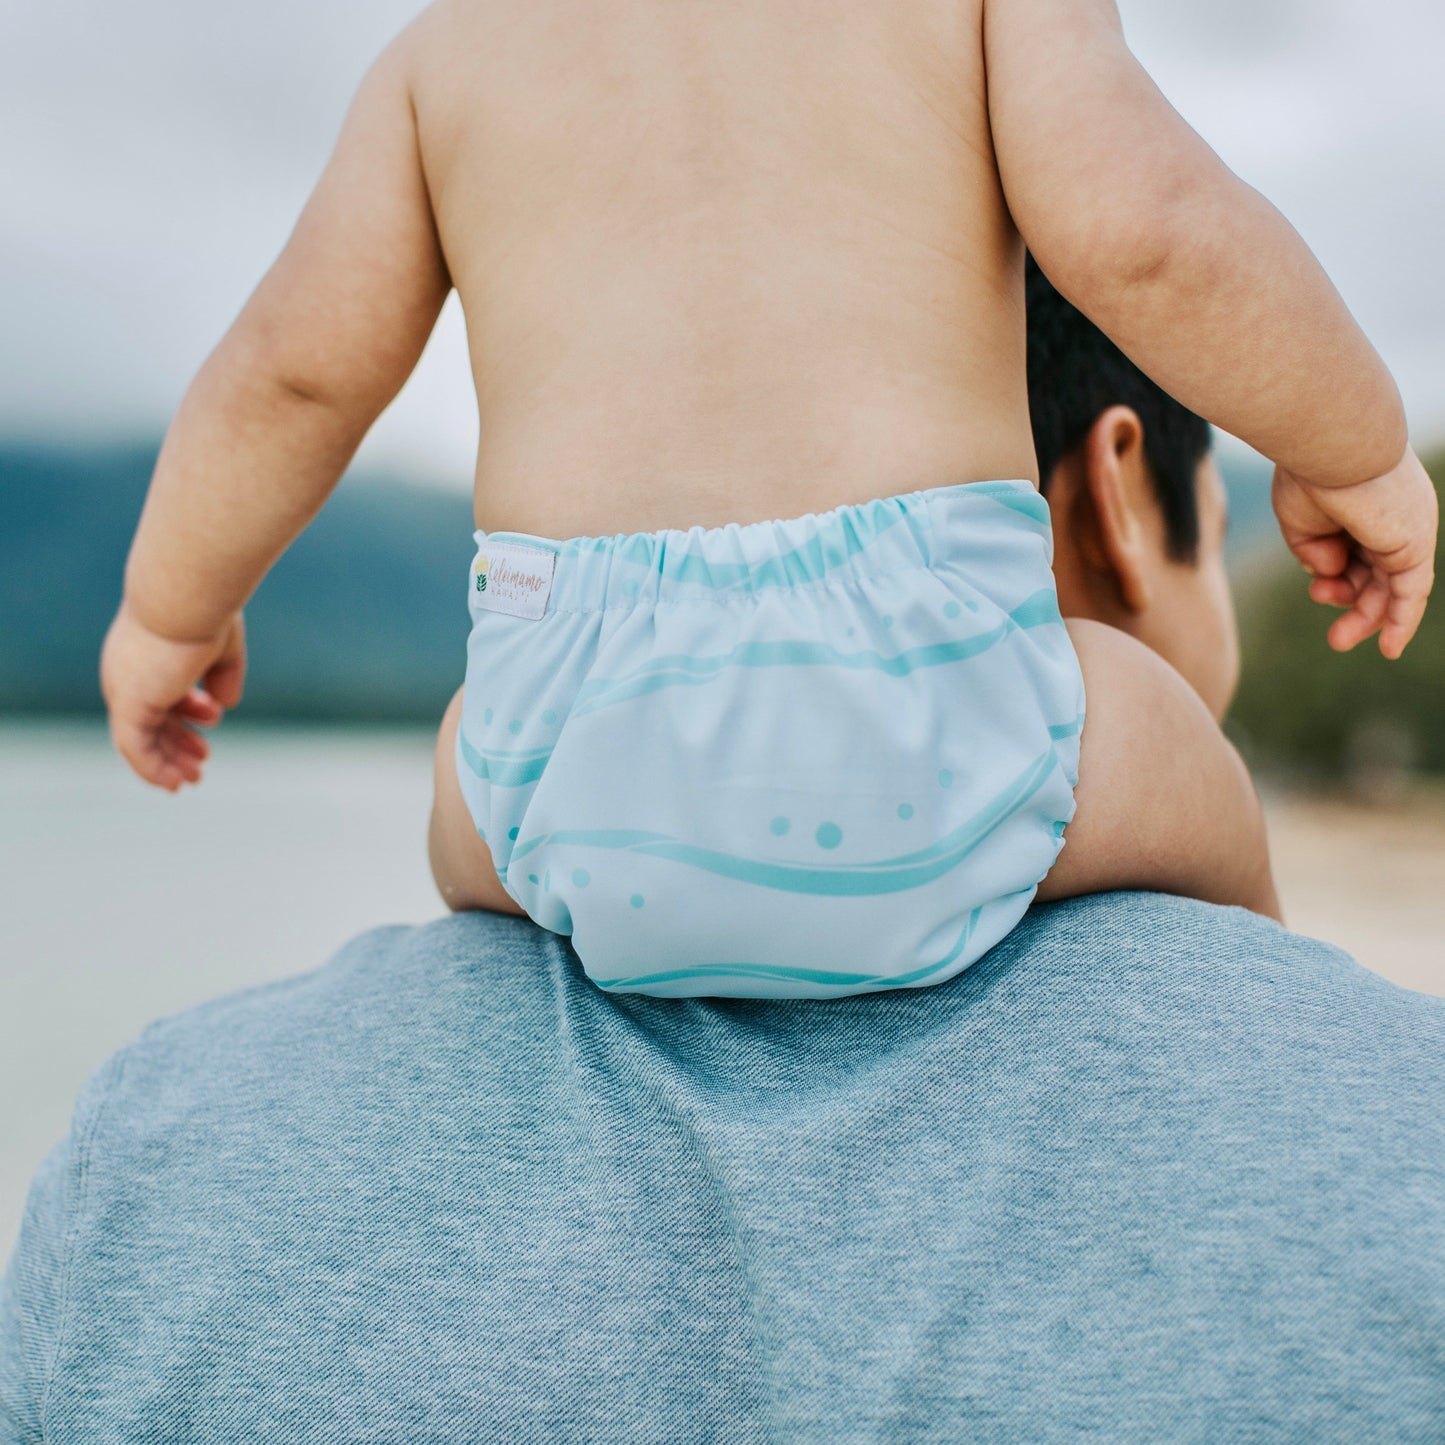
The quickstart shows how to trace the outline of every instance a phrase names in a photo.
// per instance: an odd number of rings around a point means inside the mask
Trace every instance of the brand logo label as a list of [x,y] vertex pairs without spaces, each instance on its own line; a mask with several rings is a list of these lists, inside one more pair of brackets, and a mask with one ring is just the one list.
[[545,613],[554,574],[556,555],[554,551],[513,543],[489,541],[473,562],[473,597],[476,604],[485,609],[534,620],[542,617]]

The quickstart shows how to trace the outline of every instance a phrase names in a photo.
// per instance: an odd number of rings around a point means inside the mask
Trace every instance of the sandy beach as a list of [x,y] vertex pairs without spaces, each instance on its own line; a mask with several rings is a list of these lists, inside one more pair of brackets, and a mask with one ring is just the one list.
[[1384,804],[1262,790],[1278,887],[1287,924],[1292,930],[1338,945],[1367,967],[1405,987],[1445,997],[1445,787],[1419,784],[1398,801]]

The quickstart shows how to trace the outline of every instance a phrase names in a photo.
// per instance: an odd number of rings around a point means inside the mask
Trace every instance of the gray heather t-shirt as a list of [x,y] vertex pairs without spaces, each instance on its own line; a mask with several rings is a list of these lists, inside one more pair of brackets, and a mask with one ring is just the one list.
[[318,972],[225,998],[156,1024],[98,1072],[81,1095],[72,1131],[40,1169],[0,1298],[0,1440],[8,1442],[945,1441],[1445,1441],[1445,1002],[1396,988],[1332,949],[1242,912],[1152,895],[1117,894],[1035,909],[1004,943],[948,985],[827,1002],[671,1001],[605,995],[586,981],[566,941],[521,919],[477,914],[363,935]]

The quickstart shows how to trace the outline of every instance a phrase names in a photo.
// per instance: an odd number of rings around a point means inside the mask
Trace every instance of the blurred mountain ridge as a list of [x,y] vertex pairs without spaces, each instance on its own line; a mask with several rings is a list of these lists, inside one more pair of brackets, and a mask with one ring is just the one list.
[[[472,505],[468,494],[394,483],[374,474],[348,473],[319,515],[270,572],[246,609],[249,654],[246,693],[237,716],[299,720],[436,721],[462,677],[469,621],[464,589],[472,555]],[[98,682],[99,648],[121,595],[124,564],[160,443],[131,442],[85,447],[0,442],[0,712],[93,713],[103,711]]]

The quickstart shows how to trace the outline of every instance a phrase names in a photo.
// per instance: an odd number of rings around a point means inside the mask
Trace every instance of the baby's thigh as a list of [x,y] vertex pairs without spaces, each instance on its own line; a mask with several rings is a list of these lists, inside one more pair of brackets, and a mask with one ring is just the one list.
[[1241,905],[1277,916],[1261,811],[1248,771],[1200,698],[1176,671],[1143,644],[1115,628],[1091,621],[1071,620],[1067,623],[1085,677],[1086,719],[1082,733],[1075,815],[1064,833],[1064,847],[1037,894],[1041,900],[1125,888],[1172,892],[1216,903]]
[[442,720],[434,758],[434,798],[429,828],[428,847],[433,877],[444,902],[453,911],[484,909],[522,915],[523,911],[502,887],[489,848],[479,835],[457,781],[455,759],[456,737],[461,715],[463,690],[459,688],[450,702]]

